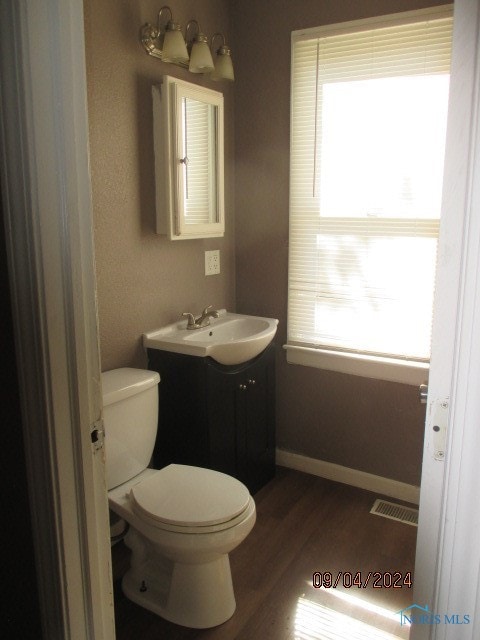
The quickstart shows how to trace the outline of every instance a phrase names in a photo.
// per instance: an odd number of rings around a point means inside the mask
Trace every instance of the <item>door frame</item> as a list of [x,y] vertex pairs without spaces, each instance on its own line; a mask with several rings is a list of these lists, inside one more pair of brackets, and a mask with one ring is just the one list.
[[108,510],[102,437],[93,445],[91,431],[102,432],[102,416],[89,162],[83,0],[2,0],[0,7],[0,155],[8,259],[30,503],[44,638],[115,639]]
[[[6,208],[7,239],[29,479],[45,637],[114,639],[115,635],[105,487],[102,449],[92,450],[90,431],[101,415],[90,188],[82,0],[5,0],[0,6],[2,179]],[[444,613],[467,613],[473,618],[470,625],[413,626],[411,638],[479,638],[480,601],[478,596],[480,503],[468,500],[471,494],[479,496],[480,483],[478,471],[480,408],[479,394],[480,370],[480,284],[476,277],[480,267],[480,180],[479,169],[480,141],[477,134],[479,71],[478,0],[456,0],[455,5],[453,94],[449,133],[443,227],[441,234],[433,352],[428,405],[414,599]],[[448,398],[450,410],[446,461],[431,466],[432,445],[429,418],[434,401]],[[448,327],[442,332],[439,318]]]
[[[413,603],[429,607],[430,612],[440,615],[441,624],[414,624],[411,629],[410,640],[476,638],[480,636],[480,603],[477,591],[480,562],[478,535],[480,524],[480,502],[471,498],[480,494],[479,456],[480,452],[480,356],[480,248],[480,138],[478,130],[480,107],[480,53],[479,34],[480,4],[478,0],[456,0],[454,7],[454,24],[450,97],[441,224],[440,231],[430,373],[423,458]],[[444,624],[444,615],[469,615],[469,624],[463,626]],[[433,427],[446,424],[444,444],[439,440]],[[443,458],[436,453],[442,449],[446,452]]]

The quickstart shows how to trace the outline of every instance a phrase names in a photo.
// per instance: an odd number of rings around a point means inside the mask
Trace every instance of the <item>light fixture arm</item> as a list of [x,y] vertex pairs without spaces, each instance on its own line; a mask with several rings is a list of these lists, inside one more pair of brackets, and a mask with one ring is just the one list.
[[[211,40],[211,44],[212,52],[215,56],[215,68],[210,77],[213,80],[225,80],[234,81],[234,75],[233,64],[231,58],[231,50],[226,44],[226,40],[224,34],[218,32],[214,34]],[[221,45],[217,48],[214,43],[217,38],[221,38]]]
[[[217,32],[212,36],[211,43],[211,47],[213,52],[217,53],[219,52],[221,48],[226,46],[226,43],[224,34]],[[219,49],[215,49],[214,46],[214,41],[216,37],[220,37],[222,40],[222,45]]]
[[[141,28],[140,39],[147,53],[152,56],[165,61],[165,45],[166,37],[168,37],[167,32],[180,31],[180,25],[173,20],[173,15],[170,7],[166,5],[159,10],[156,27],[148,23]],[[188,66],[188,56],[185,49],[185,60],[176,60],[175,63],[181,66]],[[166,20],[162,15],[168,12],[168,17]]]
[[160,40],[160,36],[164,35],[166,30],[168,20],[164,24],[163,31],[161,24],[161,17],[163,12],[168,11],[169,13],[169,20],[172,21],[172,12],[169,6],[164,5],[159,11],[157,21],[157,28],[147,22],[141,29],[141,41],[148,54],[161,59],[162,57],[162,48]]
[[[194,42],[207,42],[208,40],[206,35],[202,33],[200,26],[197,20],[193,19],[187,23],[185,34],[185,40],[187,44],[187,47],[191,48]],[[189,29],[191,25],[196,26],[196,32],[190,38],[188,37]]]
[[171,7],[164,5],[159,11],[157,21],[157,29],[159,33],[160,34],[165,32],[168,21],[166,23],[165,21],[165,26],[163,30],[163,32],[161,28],[161,15],[164,10],[168,11],[170,15],[169,21],[173,20],[172,12],[170,8]]

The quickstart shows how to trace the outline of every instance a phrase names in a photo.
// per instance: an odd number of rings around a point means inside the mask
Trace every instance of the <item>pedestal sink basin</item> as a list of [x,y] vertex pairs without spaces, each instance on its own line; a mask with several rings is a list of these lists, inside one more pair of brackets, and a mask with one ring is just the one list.
[[184,320],[147,333],[143,334],[143,344],[145,348],[152,348],[201,357],[210,357],[221,364],[228,365],[239,364],[250,360],[261,353],[273,339],[276,332],[278,323],[277,319],[231,313],[220,309],[218,318],[211,318],[210,325],[199,329],[187,330],[187,321]]

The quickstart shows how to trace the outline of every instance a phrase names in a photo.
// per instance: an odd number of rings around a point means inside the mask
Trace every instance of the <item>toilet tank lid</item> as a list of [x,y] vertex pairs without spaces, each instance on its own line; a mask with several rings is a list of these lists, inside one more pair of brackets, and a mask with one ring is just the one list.
[[103,405],[106,406],[135,394],[142,392],[158,384],[160,380],[160,376],[157,372],[132,368],[120,368],[101,373],[102,385]]

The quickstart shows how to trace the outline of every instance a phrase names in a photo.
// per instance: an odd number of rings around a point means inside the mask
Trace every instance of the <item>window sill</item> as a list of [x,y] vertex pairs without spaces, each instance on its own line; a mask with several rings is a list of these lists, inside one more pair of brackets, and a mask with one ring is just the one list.
[[287,353],[287,363],[296,364],[353,375],[390,381],[417,386],[427,381],[429,370],[429,364],[403,360],[358,354],[347,353],[287,344],[283,346]]

